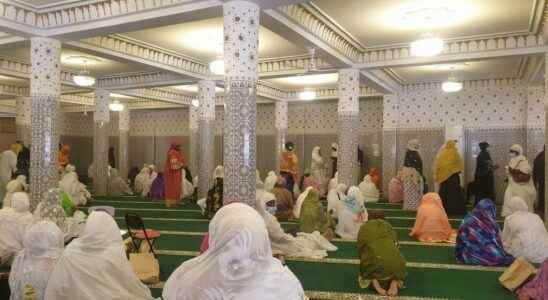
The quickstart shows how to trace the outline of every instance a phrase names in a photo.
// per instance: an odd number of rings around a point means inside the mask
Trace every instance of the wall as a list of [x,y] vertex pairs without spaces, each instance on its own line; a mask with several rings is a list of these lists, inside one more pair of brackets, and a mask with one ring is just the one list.
[[0,153],[10,148],[10,145],[16,141],[16,135],[15,118],[0,117]]

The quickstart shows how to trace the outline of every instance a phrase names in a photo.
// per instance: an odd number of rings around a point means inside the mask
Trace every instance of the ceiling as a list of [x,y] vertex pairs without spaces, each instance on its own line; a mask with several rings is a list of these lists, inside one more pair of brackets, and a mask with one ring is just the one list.
[[[223,22],[222,18],[214,18],[203,20],[173,25],[150,29],[127,33],[125,35],[163,48],[181,53],[204,62],[208,62],[222,57],[223,47]],[[307,50],[296,45],[264,27],[260,27],[259,38],[259,54],[260,58],[271,58],[306,54]]]
[[[430,32],[441,38],[446,39],[501,33],[520,32],[528,32],[532,26],[535,4],[538,0],[366,0],[344,0],[344,5],[341,5],[341,1],[325,0],[314,0],[313,3],[366,47],[375,47],[385,45],[408,43],[420,37],[422,33]],[[425,21],[424,16],[429,17],[431,21]]]
[[338,73],[329,73],[327,74],[320,74],[306,75],[296,76],[277,78],[266,80],[268,82],[279,88],[290,90],[300,90],[306,88],[333,88],[337,87],[338,77]]
[[38,8],[56,5],[73,3],[75,2],[79,2],[79,0],[12,0],[12,1],[21,3],[31,7]]

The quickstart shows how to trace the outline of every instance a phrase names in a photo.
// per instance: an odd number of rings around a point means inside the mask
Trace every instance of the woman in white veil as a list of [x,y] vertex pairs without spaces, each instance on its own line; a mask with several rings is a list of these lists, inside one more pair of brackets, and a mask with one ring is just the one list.
[[319,146],[315,146],[312,151],[311,159],[311,163],[310,168],[312,178],[321,186],[320,194],[326,194],[325,188],[326,180],[326,164],[321,154],[321,149]]
[[[510,147],[510,160],[506,168],[508,183],[504,196],[504,201],[501,214],[504,218],[510,214],[508,207],[508,204],[513,197],[519,197],[524,200],[528,207],[528,212],[533,212],[537,199],[537,193],[532,178],[532,169],[527,158],[524,155],[523,148],[519,145],[515,144]],[[521,182],[516,181],[512,173],[523,174],[521,175],[530,176],[528,180]]]
[[124,243],[118,226],[112,217],[103,211],[94,211],[89,216],[84,230],[81,236],[68,245],[59,260],[50,277],[45,294],[45,299],[73,299],[86,300],[109,299],[153,299],[148,288],[140,282],[126,256]]
[[23,192],[18,192],[13,194],[12,199],[12,207],[4,208],[0,211],[0,265],[10,262],[14,255],[23,248],[23,239],[26,232],[33,222],[33,217],[29,210],[30,205],[28,195]]
[[108,196],[112,196],[133,195],[133,192],[129,187],[126,181],[119,176],[119,173],[117,169],[113,168],[110,169],[110,174],[108,182]]
[[266,300],[299,300],[306,299],[302,286],[293,273],[278,260],[272,256],[272,252],[267,230],[263,219],[254,209],[247,205],[240,203],[232,203],[221,208],[214,217],[209,225],[209,248],[201,255],[185,262],[168,278],[163,290],[163,299],[168,300],[197,300],[208,299],[253,300],[257,299]]
[[91,199],[91,194],[87,191],[86,186],[79,182],[77,173],[74,171],[76,170],[74,166],[69,164],[65,168],[65,172],[59,184],[59,188],[69,196],[74,205],[78,206],[85,205],[90,197]]
[[61,255],[64,246],[63,233],[55,223],[45,220],[36,223],[30,227],[24,238],[23,243],[24,248],[17,255],[12,265],[9,278],[9,284],[11,293],[10,300],[25,300],[31,294],[34,298],[31,299],[44,299],[44,293],[51,273]]
[[268,192],[271,192],[274,188],[278,179],[278,177],[274,171],[270,171],[265,179],[264,185],[264,189]]

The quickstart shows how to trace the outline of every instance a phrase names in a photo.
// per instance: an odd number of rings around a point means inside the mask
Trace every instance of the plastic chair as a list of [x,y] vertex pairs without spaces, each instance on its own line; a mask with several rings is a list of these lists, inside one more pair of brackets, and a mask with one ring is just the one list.
[[90,214],[94,211],[102,211],[107,213],[113,217],[115,217],[115,208],[111,206],[93,206],[88,209],[88,213]]
[[146,229],[143,221],[141,217],[136,214],[129,213],[125,215],[126,226],[131,239],[134,246],[137,251],[139,251],[142,241],[146,240],[148,244],[151,253],[156,257],[153,247],[156,240],[160,237],[160,233],[158,231],[151,229]]

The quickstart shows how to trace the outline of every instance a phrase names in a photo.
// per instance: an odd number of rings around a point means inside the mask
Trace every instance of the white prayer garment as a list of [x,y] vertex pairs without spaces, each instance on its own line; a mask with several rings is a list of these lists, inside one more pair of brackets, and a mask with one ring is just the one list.
[[23,239],[27,230],[34,220],[32,215],[29,211],[29,199],[27,194],[23,192],[18,192],[13,194],[12,199],[12,207],[4,208],[0,210],[0,265],[8,263],[9,264],[14,255],[23,249]]
[[149,289],[140,282],[126,256],[125,248],[119,228],[113,218],[105,212],[99,211],[94,211],[89,216],[83,233],[80,238],[75,239],[67,246],[52,273],[45,292],[46,299],[67,300],[71,299],[86,300],[117,299],[153,299]]
[[26,293],[34,293],[36,299],[44,299],[44,294],[50,275],[63,251],[64,243],[62,232],[55,223],[46,220],[36,223],[30,227],[24,238],[23,243],[24,248],[17,255],[12,265],[9,278],[9,283],[11,295],[9,300],[23,300],[28,298],[24,297]]
[[209,226],[209,249],[201,255],[185,262],[177,268],[164,285],[163,296],[164,300],[235,300],[299,300],[306,299],[302,286],[293,273],[278,260],[273,257],[266,227],[264,221],[258,213],[248,205],[240,203],[233,203],[223,207],[216,213]]

